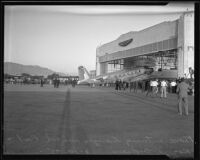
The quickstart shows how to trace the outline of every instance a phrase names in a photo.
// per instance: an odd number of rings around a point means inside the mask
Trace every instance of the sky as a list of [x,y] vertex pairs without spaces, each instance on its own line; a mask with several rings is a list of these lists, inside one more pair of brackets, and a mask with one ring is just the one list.
[[45,67],[57,72],[62,72],[68,74],[77,74],[78,70],[78,66],[83,65],[89,70],[95,70],[96,58],[96,49],[98,46],[115,40],[122,34],[132,31],[138,31],[165,21],[172,21],[178,19],[182,13],[187,10],[194,10],[193,3],[185,3],[173,3],[166,6],[113,6],[115,5],[109,6],[63,6],[32,6],[34,5],[26,6],[19,6],[21,5],[14,6],[10,5],[5,7],[4,36],[4,62],[12,62],[27,65],[37,65],[43,67]]

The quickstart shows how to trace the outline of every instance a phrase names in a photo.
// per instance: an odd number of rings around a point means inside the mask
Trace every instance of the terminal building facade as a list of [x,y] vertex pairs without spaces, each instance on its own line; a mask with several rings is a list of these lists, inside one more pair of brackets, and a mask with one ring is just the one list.
[[155,71],[159,71],[166,70],[173,72],[177,78],[182,77],[189,78],[190,69],[194,69],[194,12],[188,12],[182,14],[179,19],[172,21],[164,22],[139,31],[132,31],[122,35],[117,39],[108,43],[104,44],[100,46],[96,49],[96,76],[100,76],[105,74],[114,72],[122,70],[130,70],[139,67],[144,67],[151,68]]

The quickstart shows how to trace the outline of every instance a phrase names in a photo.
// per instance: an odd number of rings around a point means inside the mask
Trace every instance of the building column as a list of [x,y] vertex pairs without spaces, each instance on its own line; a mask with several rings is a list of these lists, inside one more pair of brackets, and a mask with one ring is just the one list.
[[184,13],[180,18],[178,21],[178,52],[177,50],[178,56],[178,77],[190,78],[189,77],[189,70],[190,66],[193,70],[194,68],[194,13],[192,12],[190,13]]

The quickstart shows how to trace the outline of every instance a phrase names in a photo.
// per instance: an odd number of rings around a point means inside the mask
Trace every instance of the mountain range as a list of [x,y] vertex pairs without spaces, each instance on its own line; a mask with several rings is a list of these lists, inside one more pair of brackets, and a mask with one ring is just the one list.
[[47,68],[45,68],[40,66],[34,65],[24,65],[16,63],[10,62],[4,62],[4,74],[17,75],[22,75],[20,74],[25,73],[35,76],[33,75],[43,76],[47,76],[52,74],[55,73],[59,74],[61,76],[67,76],[67,74],[59,72],[56,72]]

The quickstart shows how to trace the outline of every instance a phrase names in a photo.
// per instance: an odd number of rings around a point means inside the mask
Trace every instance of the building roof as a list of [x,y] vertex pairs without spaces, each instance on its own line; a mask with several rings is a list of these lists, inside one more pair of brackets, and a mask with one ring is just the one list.
[[[100,46],[96,49],[97,53],[98,58],[99,57],[103,56],[107,54],[107,55],[121,51],[125,51],[134,48],[146,45],[153,43],[155,43],[170,39],[177,37],[177,28],[178,20],[173,20],[175,21],[165,21],[150,27],[144,29],[139,31],[131,31],[124,34],[123,34],[116,39],[108,43],[106,43]],[[122,43],[129,42],[130,39],[132,41],[126,45],[119,45]]]

